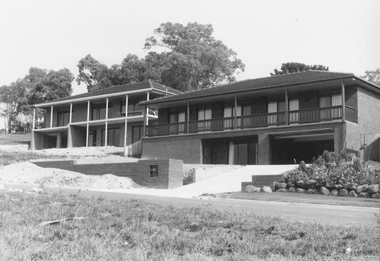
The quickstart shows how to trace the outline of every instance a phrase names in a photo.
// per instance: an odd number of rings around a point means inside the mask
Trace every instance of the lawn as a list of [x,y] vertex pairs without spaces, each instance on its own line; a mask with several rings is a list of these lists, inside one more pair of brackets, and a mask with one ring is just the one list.
[[30,145],[31,141],[31,134],[27,133],[22,133],[18,134],[1,134],[0,137],[0,145],[16,145],[25,144]]
[[315,204],[338,205],[345,206],[368,207],[373,207],[380,208],[380,200],[373,198],[363,198],[347,197],[331,196],[327,196],[315,194],[284,192],[265,193],[259,192],[253,193],[237,192],[232,193],[225,193],[216,195],[214,196],[222,198],[241,199],[251,200],[272,201],[284,202],[299,203]]
[[[101,198],[88,198],[80,195],[11,193],[0,192],[0,260],[245,260],[378,260],[379,252],[379,228],[325,225],[305,222],[291,222],[283,219],[249,214],[238,214],[207,209],[168,206],[152,204],[139,200],[108,200]],[[40,226],[42,221],[69,219],[52,225]]]

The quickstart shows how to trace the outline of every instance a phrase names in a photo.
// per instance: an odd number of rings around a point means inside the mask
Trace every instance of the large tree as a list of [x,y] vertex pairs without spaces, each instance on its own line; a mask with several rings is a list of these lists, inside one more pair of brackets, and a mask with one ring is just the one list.
[[217,84],[223,82],[230,82],[235,80],[235,72],[244,71],[244,64],[237,58],[236,53],[223,44],[220,40],[216,40],[212,35],[213,29],[211,25],[203,25],[196,23],[190,23],[186,26],[179,24],[175,24],[167,22],[154,30],[154,35],[146,40],[144,49],[151,51],[144,58],[139,59],[136,55],[128,54],[119,65],[114,65],[110,68],[96,60],[90,54],[80,60],[78,65],[79,73],[77,80],[78,84],[82,83],[86,84],[89,91],[108,87],[112,85],[126,84],[144,81],[150,79],[180,90],[186,91],[212,87]]
[[15,125],[17,115],[21,113],[24,106],[48,101],[65,97],[71,95],[72,89],[71,83],[74,79],[74,77],[68,69],[63,69],[56,71],[49,71],[39,68],[33,67],[29,69],[29,74],[13,83],[7,86],[0,87],[0,102],[5,103],[7,108],[1,113],[5,114],[8,120],[8,124],[9,128],[13,128]]
[[379,68],[373,71],[366,71],[365,74],[367,74],[361,77],[380,86],[380,68]]
[[152,52],[148,55],[157,59],[152,61],[152,65],[161,71],[161,82],[174,88],[185,91],[208,88],[225,81],[230,82],[235,80],[235,72],[244,71],[244,65],[233,50],[224,45],[222,41],[216,39],[212,36],[213,28],[211,24],[205,25],[194,23],[189,23],[185,26],[180,23],[162,23],[160,27],[154,30],[155,35],[147,39],[145,43],[145,49],[150,50],[154,47],[162,47],[167,50],[161,53]]
[[280,70],[276,69],[274,69],[274,73],[270,73],[271,75],[272,76],[288,74],[292,73],[301,72],[305,71],[312,70],[329,71],[329,67],[326,67],[322,65],[307,65],[303,63],[293,62],[289,62],[287,63],[283,63],[281,66]]

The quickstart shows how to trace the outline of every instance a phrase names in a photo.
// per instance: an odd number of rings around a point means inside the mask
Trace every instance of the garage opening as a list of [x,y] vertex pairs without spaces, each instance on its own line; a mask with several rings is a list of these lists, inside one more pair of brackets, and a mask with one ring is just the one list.
[[248,137],[231,138],[207,139],[203,140],[202,142],[203,164],[218,164],[241,165],[253,165],[257,164],[257,136],[250,136]]
[[333,133],[313,133],[315,134],[299,135],[278,135],[271,137],[271,144],[270,148],[271,154],[271,164],[291,164],[298,163],[303,160],[306,163],[312,163],[318,156],[323,154],[323,150],[334,151],[334,138]]

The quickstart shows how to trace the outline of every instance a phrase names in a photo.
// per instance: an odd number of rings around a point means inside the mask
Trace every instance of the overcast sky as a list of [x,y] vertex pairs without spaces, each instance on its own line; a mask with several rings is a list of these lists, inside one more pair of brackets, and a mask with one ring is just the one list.
[[[26,75],[31,66],[51,70],[67,68],[77,77],[78,73],[77,65],[79,60],[89,54],[108,66],[119,63],[130,53],[135,54],[142,58],[146,54],[143,48],[145,39],[153,35],[153,30],[163,23],[168,22],[186,24],[190,22],[213,25],[215,38],[223,41],[229,48],[233,49],[246,66],[245,72],[238,75],[238,80],[265,77],[286,62],[300,62],[308,64],[321,64],[329,67],[330,71],[351,72],[359,76],[364,75],[365,71],[380,68],[380,0],[372,0],[285,1],[227,0],[172,0],[147,1],[141,0],[126,1],[116,0],[99,1],[33,0],[20,1],[12,0],[0,0],[0,86],[9,84]],[[78,86],[74,80],[73,84],[74,94],[85,92],[86,86]]]

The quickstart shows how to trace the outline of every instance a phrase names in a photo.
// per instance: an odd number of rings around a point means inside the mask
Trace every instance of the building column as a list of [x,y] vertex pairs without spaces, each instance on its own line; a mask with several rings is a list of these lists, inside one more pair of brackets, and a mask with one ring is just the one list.
[[285,89],[285,124],[288,125],[289,125],[289,106],[288,93],[288,89]]
[[89,140],[88,142],[89,136],[89,126],[90,110],[90,101],[88,101],[87,108],[87,117],[86,132],[86,147],[90,146],[89,145]]
[[237,129],[237,124],[238,126],[237,121],[237,106],[238,108],[237,103],[237,97],[235,94],[234,99],[234,128],[232,129]]
[[70,125],[72,122],[72,110],[73,106],[71,102],[70,104],[70,108],[69,121]]
[[106,111],[105,115],[106,113],[105,118],[105,138],[104,136],[105,144],[104,144],[107,148],[108,140],[108,98],[106,98]]
[[50,117],[51,115],[50,120],[50,128],[52,128],[53,124],[52,126],[53,122],[53,106],[51,106],[51,113]]
[[229,152],[228,163],[229,165],[233,165],[234,163],[234,142],[231,141],[229,144]]
[[260,165],[265,165],[270,164],[270,140],[269,135],[265,134],[259,134],[258,137],[258,160],[257,164]]
[[35,122],[36,112],[36,108],[33,108],[33,113],[32,128],[32,132],[35,128]]
[[341,82],[341,86],[342,98],[342,120],[344,121],[346,119],[345,114],[345,88],[344,81],[342,78]]
[[128,107],[128,95],[126,95],[125,110],[125,124],[124,139],[124,149],[127,145],[127,123]]
[[[146,121],[146,125],[148,125],[149,121],[148,114],[149,116],[149,108],[146,108],[146,117],[147,117]],[[148,93],[147,91],[147,101],[149,101],[150,95],[149,91]]]
[[190,107],[189,102],[187,102],[186,115],[187,113],[186,118],[186,133],[190,133],[190,125],[189,127],[190,123]]

